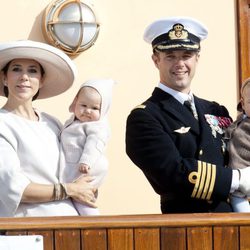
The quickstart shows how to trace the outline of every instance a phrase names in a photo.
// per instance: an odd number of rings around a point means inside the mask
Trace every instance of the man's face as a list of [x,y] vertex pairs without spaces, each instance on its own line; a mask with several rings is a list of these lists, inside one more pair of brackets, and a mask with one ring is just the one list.
[[187,94],[190,90],[190,85],[195,73],[196,67],[198,62],[199,56],[198,52],[191,51],[185,50],[178,50],[174,51],[157,52],[151,56],[156,66],[159,70],[161,83],[173,89]]

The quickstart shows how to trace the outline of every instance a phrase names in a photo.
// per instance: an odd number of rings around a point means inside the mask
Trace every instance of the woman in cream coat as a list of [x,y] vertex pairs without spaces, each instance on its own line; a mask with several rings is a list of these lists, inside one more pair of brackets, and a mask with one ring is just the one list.
[[58,138],[61,127],[60,122],[53,117],[43,112],[39,111],[32,106],[33,100],[37,98],[46,98],[54,96],[64,92],[73,84],[76,70],[74,65],[68,56],[58,49],[46,44],[27,40],[28,41],[15,41],[4,44],[0,44],[0,68],[2,72],[2,78],[0,82],[0,95],[7,97],[7,101],[0,110],[0,187],[0,217],[77,215],[78,214],[74,207],[70,198],[91,206],[95,207],[94,200],[94,196],[95,190],[90,183],[91,179],[89,176],[85,176],[72,183],[60,183],[59,178],[59,142]]

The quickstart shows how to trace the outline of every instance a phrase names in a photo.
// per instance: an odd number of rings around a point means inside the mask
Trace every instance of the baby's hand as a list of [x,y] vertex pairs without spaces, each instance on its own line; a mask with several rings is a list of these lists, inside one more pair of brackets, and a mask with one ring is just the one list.
[[81,163],[79,165],[79,171],[84,174],[88,174],[90,169],[90,168],[87,164]]

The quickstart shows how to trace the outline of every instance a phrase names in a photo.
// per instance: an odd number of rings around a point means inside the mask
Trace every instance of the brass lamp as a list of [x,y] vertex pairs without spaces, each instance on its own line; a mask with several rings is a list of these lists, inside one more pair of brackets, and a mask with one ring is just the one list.
[[56,0],[49,4],[44,12],[43,21],[43,25],[42,29],[46,40],[51,44],[57,47],[65,52],[70,55],[75,55],[89,48],[93,45],[97,38],[99,33],[100,26],[98,22],[95,14],[92,8],[88,4],[84,3],[79,0]]

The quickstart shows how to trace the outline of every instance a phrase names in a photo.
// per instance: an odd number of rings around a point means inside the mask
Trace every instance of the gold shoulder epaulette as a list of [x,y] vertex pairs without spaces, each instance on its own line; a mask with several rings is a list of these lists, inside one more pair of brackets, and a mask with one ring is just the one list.
[[145,109],[146,107],[146,105],[140,104],[141,105],[137,105],[133,110],[138,109]]

